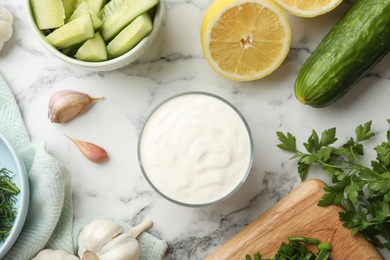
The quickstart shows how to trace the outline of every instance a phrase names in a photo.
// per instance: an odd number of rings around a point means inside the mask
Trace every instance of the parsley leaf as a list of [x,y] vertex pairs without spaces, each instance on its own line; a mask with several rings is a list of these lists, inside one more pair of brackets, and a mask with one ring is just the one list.
[[307,152],[311,153],[316,152],[319,148],[320,147],[319,138],[317,132],[314,130],[313,130],[311,135],[308,139],[307,143],[304,143],[305,149],[306,147]]
[[327,146],[332,144],[336,142],[337,141],[336,134],[336,128],[332,128],[327,130],[326,130],[322,132],[320,145],[323,146]]
[[390,165],[390,145],[388,142],[384,142],[381,144],[374,148],[377,153],[377,160],[382,163],[387,167]]
[[296,139],[292,134],[288,133],[285,135],[281,132],[277,132],[278,139],[279,139],[282,143],[278,145],[279,148],[283,150],[295,152],[297,151],[296,146]]
[[372,131],[371,133],[371,127],[372,121],[368,121],[370,122],[367,122],[363,125],[359,125],[356,129],[355,131],[356,137],[357,140],[360,141],[368,140],[369,139],[375,135]]

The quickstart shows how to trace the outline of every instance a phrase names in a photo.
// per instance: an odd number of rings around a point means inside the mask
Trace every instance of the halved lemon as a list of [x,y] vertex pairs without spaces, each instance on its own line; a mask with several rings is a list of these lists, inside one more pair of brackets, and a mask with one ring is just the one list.
[[229,79],[239,81],[247,81],[259,79],[268,75],[277,69],[285,59],[290,49],[291,35],[291,30],[289,21],[285,13],[276,3],[271,0],[215,0],[207,10],[203,19],[201,30],[201,39],[202,47],[205,58],[213,69],[223,76]]
[[294,15],[301,17],[313,17],[321,15],[326,13],[332,10],[338,6],[343,0],[275,0],[284,10]]

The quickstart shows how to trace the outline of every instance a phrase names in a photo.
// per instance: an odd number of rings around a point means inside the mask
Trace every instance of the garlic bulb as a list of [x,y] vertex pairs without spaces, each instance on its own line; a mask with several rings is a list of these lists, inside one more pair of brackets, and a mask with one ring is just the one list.
[[88,106],[93,102],[103,98],[93,98],[86,94],[77,91],[69,90],[60,90],[53,94],[50,98],[48,108],[48,116],[49,120],[53,123],[63,123],[68,121],[72,119],[78,115]]
[[13,20],[13,16],[11,12],[6,8],[0,5],[0,51],[3,47],[4,43],[10,39],[13,33],[13,26],[12,28]]
[[76,256],[70,254],[63,250],[44,249],[44,250],[41,251],[33,258],[30,260],[78,260],[80,259]]
[[148,220],[133,228],[130,232],[126,233],[120,225],[114,221],[102,219],[98,219],[91,222],[84,227],[79,236],[78,241],[78,247],[79,245],[78,254],[81,260],[137,260],[139,257],[139,245],[136,237],[142,232],[152,226],[152,221]]

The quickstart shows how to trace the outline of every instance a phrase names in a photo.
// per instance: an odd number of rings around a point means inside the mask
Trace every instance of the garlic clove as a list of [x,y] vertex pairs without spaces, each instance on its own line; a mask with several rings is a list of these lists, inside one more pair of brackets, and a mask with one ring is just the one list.
[[153,224],[152,220],[147,220],[142,223],[134,227],[129,233],[133,238],[137,238],[142,232],[152,227],[153,225]]
[[[139,244],[137,240],[133,238],[131,234],[127,233],[123,233],[111,241],[106,244],[98,253],[98,259],[101,260],[138,260],[139,256]],[[87,260],[93,260],[91,259],[84,259]]]
[[13,30],[12,23],[6,22],[8,21],[0,20],[0,40],[3,42],[5,42],[9,40],[13,34]]
[[86,108],[95,101],[104,98],[93,98],[86,94],[81,92],[70,90],[60,90],[53,94],[50,98],[48,108],[48,116],[49,120],[53,123],[64,123],[72,119],[80,114]]
[[135,227],[129,232],[125,233],[121,226],[114,221],[102,219],[98,219],[89,223],[89,224],[84,227],[78,238],[78,242],[79,248],[78,253],[79,257],[83,260],[137,260],[140,253],[139,248],[139,244],[136,238],[140,233],[152,226],[153,222],[148,220]]
[[105,149],[92,143],[79,140],[70,137],[66,135],[64,135],[68,138],[76,145],[82,154],[90,160],[94,162],[99,163],[106,161],[108,159],[108,155]]
[[79,258],[75,256],[70,254],[63,250],[43,249],[33,258],[30,260],[79,260]]
[[3,47],[5,42],[9,40],[13,34],[13,26],[12,28],[13,22],[13,16],[11,12],[6,8],[0,5],[0,51]]
[[10,11],[5,7],[0,5],[0,20],[6,22],[11,25],[13,22],[13,16],[11,12],[12,11]]
[[[114,259],[119,260],[137,260],[139,256],[139,244],[136,238],[144,231],[152,227],[153,223],[151,220],[147,220],[133,228],[130,232],[121,234],[110,242],[105,245],[98,253],[99,260],[110,260]],[[93,260],[92,259],[84,259],[87,260]]]
[[98,252],[104,245],[108,243],[116,237],[124,232],[123,228],[120,225],[113,221],[103,219],[99,219],[91,222],[86,225],[81,232],[78,238],[78,244],[79,248],[78,250],[78,254],[81,259],[87,259],[91,260],[100,258],[93,258],[97,255],[93,252]]

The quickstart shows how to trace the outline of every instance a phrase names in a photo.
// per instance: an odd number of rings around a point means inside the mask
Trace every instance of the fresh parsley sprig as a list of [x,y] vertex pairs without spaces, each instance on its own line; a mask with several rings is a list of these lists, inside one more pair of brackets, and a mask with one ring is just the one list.
[[[250,254],[246,254],[245,260],[288,260],[288,259],[295,260],[326,260],[330,259],[331,252],[332,248],[331,244],[327,242],[319,242],[319,240],[315,238],[305,237],[290,235],[288,238],[288,243],[282,242],[279,248],[273,258],[262,258],[259,252],[257,252],[253,255],[253,259]],[[310,244],[316,246],[319,252],[316,254],[309,250],[307,246],[305,246]]]
[[[319,202],[318,206],[327,206],[333,204],[343,206],[347,211],[339,213],[339,217],[345,227],[352,229],[353,236],[359,232],[367,239],[379,247],[384,247],[390,250],[390,128],[387,132],[387,140],[374,148],[376,155],[376,159],[371,161],[370,167],[362,164],[361,159],[364,155],[364,148],[362,143],[375,135],[371,130],[372,120],[355,128],[355,136],[350,138],[341,146],[334,146],[337,140],[335,127],[325,130],[319,136],[314,129],[304,145],[305,153],[297,148],[295,136],[290,133],[277,132],[277,136],[280,142],[278,146],[280,149],[294,153],[291,159],[298,159],[298,171],[302,182],[307,176],[311,164],[320,164],[322,168],[331,178],[333,184],[325,188],[326,192]],[[386,121],[390,124],[390,120]]]

